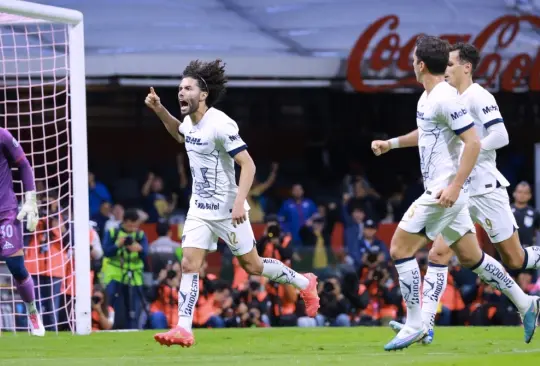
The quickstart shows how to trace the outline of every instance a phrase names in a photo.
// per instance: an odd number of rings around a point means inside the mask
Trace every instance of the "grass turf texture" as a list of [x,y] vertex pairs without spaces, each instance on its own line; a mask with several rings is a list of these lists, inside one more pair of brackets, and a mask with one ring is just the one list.
[[70,334],[49,334],[43,338],[35,338],[25,334],[3,333],[0,339],[0,366],[88,365],[97,366],[168,365],[196,366],[255,365],[259,366],[318,365],[332,366],[341,365],[401,365],[420,364],[441,365],[517,365],[540,360],[540,334],[528,345],[524,344],[522,328],[516,327],[491,327],[487,328],[469,327],[437,328],[435,343],[429,346],[416,344],[405,350],[391,353],[383,351],[383,345],[392,338],[393,332],[388,328],[311,328],[237,329],[195,330],[196,344],[188,350],[177,346],[161,346],[153,340],[154,331],[114,333],[98,333],[87,336],[74,336]]

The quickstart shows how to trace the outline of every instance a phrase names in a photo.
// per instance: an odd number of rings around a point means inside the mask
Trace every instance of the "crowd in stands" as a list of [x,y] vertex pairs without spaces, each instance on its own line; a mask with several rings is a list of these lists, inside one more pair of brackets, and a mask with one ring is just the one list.
[[[287,191],[289,195],[275,205],[274,185],[279,174],[279,164],[272,164],[268,178],[254,182],[249,198],[251,222],[265,226],[257,238],[257,249],[261,256],[276,258],[296,269],[313,272],[318,275],[321,306],[316,318],[307,318],[303,303],[295,287],[268,282],[264,277],[249,276],[221,241],[218,249],[225,269],[231,269],[229,274],[212,270],[206,262],[200,272],[200,293],[194,316],[194,327],[357,326],[373,326],[386,324],[389,320],[402,320],[405,313],[397,276],[389,255],[388,242],[382,241],[378,232],[381,224],[397,222],[415,197],[422,191],[421,183],[406,186],[384,199],[364,175],[354,173],[344,178],[341,189],[334,198],[312,199],[306,196],[302,184],[294,184]],[[162,178],[151,172],[141,184],[141,200],[139,205],[124,207],[121,202],[115,202],[106,185],[90,172],[89,177],[91,258],[92,262],[92,322],[94,330],[146,328],[159,329],[169,328],[177,323],[178,289],[181,277],[181,235],[171,232],[171,224],[181,224],[187,212],[191,177],[186,172],[183,155],[178,157],[179,179],[176,188],[167,190]],[[43,315],[47,329],[53,329],[63,315],[57,313],[66,297],[66,289],[73,288],[65,280],[71,273],[71,269],[60,265],[63,257],[72,253],[61,244],[67,240],[67,218],[52,191],[40,200],[49,202],[41,224],[43,234],[31,236],[26,251],[27,268],[39,284],[38,289],[42,309],[50,309]],[[519,315],[506,297],[496,290],[481,284],[475,274],[454,262],[449,266],[449,282],[438,312],[437,323],[441,325],[508,325],[520,323]],[[540,294],[540,285],[535,272],[514,273],[520,286],[529,294]],[[422,271],[427,270],[427,249],[417,254]],[[337,225],[343,228],[337,247],[334,232]],[[142,223],[155,225],[145,226],[146,233],[141,228]],[[521,204],[528,204],[530,193]],[[120,259],[120,250],[127,255]],[[129,268],[128,272],[113,269]]]

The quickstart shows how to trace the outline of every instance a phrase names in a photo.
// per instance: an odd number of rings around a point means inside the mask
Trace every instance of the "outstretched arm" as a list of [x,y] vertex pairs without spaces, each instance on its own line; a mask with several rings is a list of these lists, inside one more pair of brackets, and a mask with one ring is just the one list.
[[160,119],[171,136],[180,143],[184,142],[184,137],[180,134],[179,129],[181,122],[175,117],[161,104],[159,97],[154,90],[151,86],[150,91],[145,100],[145,104],[155,112]]

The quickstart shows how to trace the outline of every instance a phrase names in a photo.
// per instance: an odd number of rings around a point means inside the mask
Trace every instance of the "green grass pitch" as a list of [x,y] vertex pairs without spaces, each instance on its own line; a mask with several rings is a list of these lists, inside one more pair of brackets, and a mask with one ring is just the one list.
[[196,345],[189,349],[161,346],[153,341],[153,331],[112,333],[98,333],[87,336],[74,336],[70,334],[49,334],[43,338],[36,338],[23,334],[3,333],[0,339],[0,366],[16,366],[31,365],[36,366],[61,365],[124,366],[140,365],[197,366],[254,365],[258,366],[319,365],[331,366],[344,365],[418,365],[422,364],[437,365],[521,365],[540,361],[540,334],[527,346],[523,341],[523,330],[518,327],[497,327],[481,328],[473,327],[437,328],[434,345],[426,346],[416,344],[403,351],[389,353],[382,350],[383,345],[392,338],[393,334],[388,328],[374,328],[357,327],[353,328],[290,328],[195,330]]

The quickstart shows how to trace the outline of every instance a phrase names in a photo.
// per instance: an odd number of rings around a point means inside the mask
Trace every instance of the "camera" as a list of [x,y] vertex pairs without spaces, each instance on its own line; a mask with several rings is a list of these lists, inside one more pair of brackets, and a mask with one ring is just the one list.
[[328,281],[326,282],[324,282],[323,288],[323,292],[328,293],[329,293],[333,292],[335,288],[333,283],[332,283]]
[[250,281],[249,283],[249,287],[251,291],[255,291],[259,290],[261,286],[260,283],[259,283],[255,281]]
[[91,301],[92,299],[92,303],[96,305],[99,304],[102,300],[103,299],[99,296],[92,296]]
[[373,263],[377,261],[378,254],[376,253],[370,252],[367,257],[367,261],[371,263]]
[[127,236],[126,238],[125,236],[124,244],[125,246],[129,246],[133,244],[134,242],[133,238],[131,236]]
[[272,224],[267,227],[267,234],[268,238],[272,239],[273,238],[279,238],[281,235],[281,231],[280,226],[275,224]]
[[175,278],[177,276],[177,272],[173,270],[168,270],[167,275],[167,279],[171,280]]

